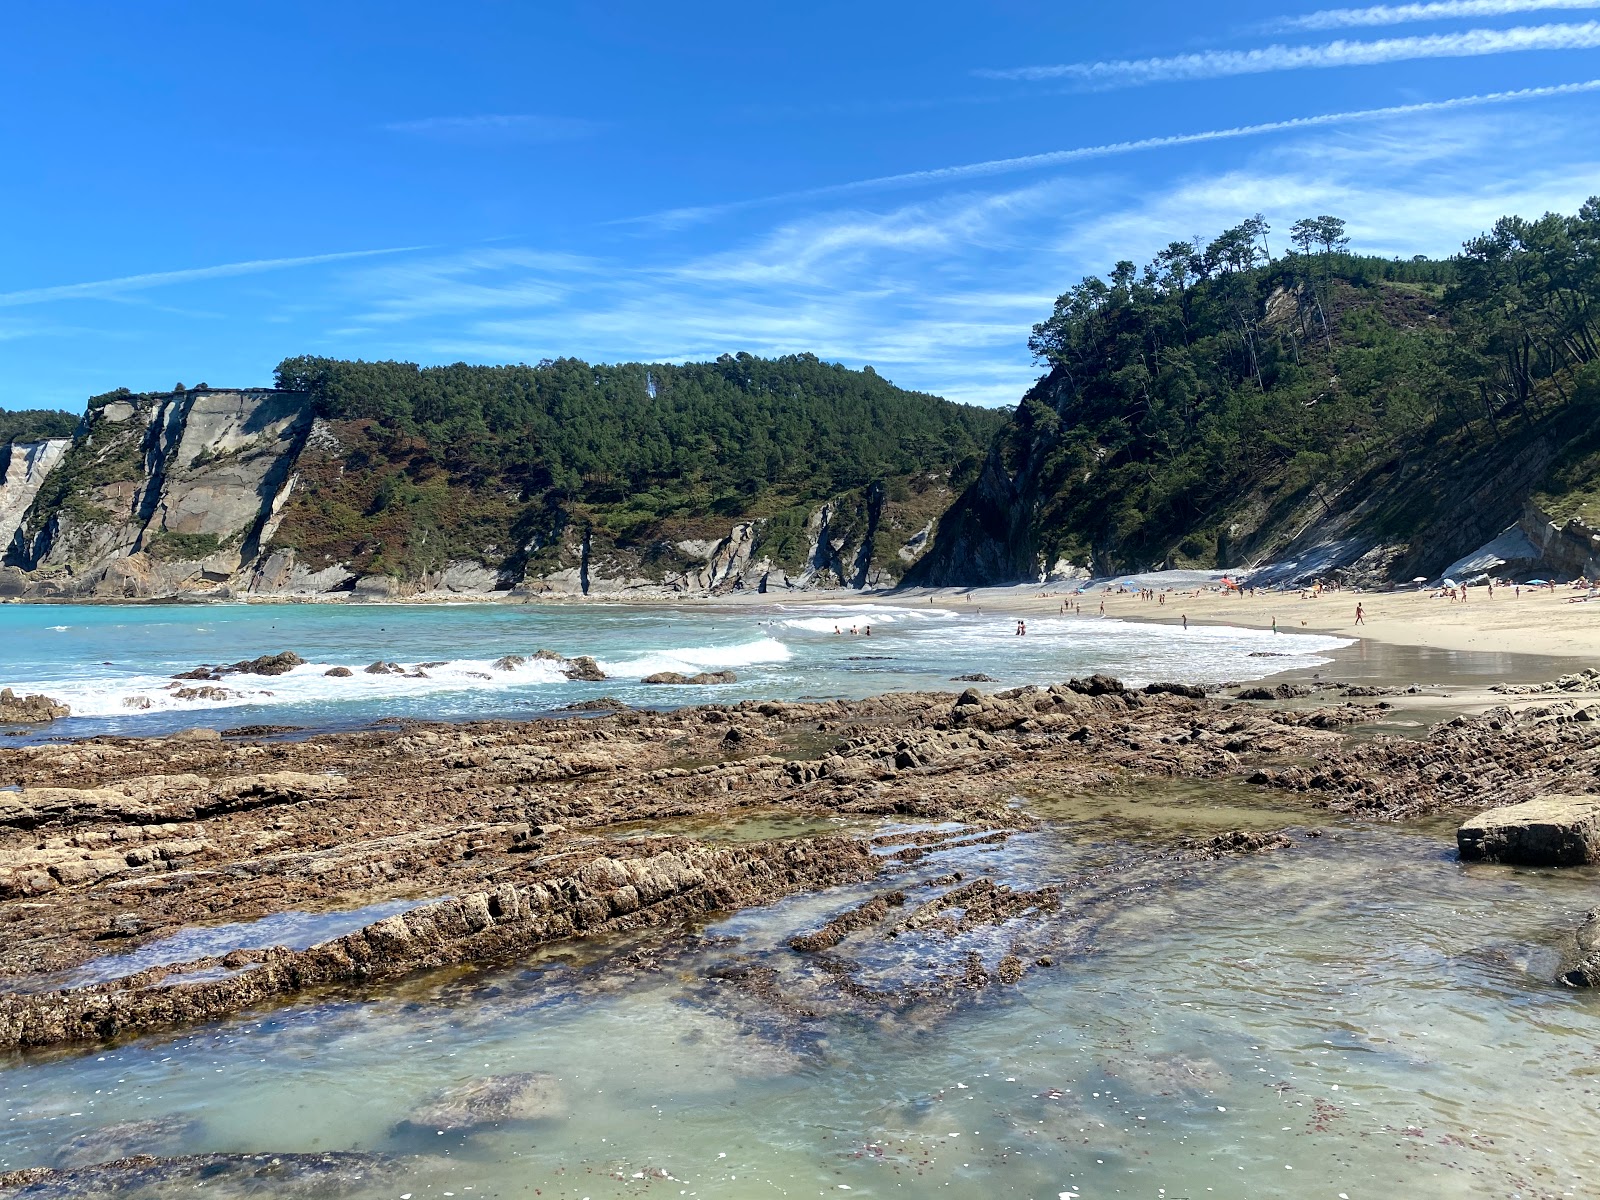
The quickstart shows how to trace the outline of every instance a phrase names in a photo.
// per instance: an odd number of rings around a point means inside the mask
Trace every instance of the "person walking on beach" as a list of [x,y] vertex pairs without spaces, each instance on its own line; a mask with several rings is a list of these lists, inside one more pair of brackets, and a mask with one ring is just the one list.
[[1275,634],[1279,632],[1277,624],[1276,617],[1274,616],[1271,621],[1271,631]]
[[1358,602],[1355,612],[1355,624],[1360,625],[1364,624],[1364,608],[1362,603]]
[[1103,596],[1100,601],[1099,610],[1099,615],[1104,618],[1105,615],[1105,601]]

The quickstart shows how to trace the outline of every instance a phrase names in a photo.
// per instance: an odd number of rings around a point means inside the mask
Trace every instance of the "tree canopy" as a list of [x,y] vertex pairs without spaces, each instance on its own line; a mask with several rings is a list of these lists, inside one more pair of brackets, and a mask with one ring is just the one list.
[[1172,241],[1144,266],[1119,261],[1105,277],[1087,276],[1060,297],[1029,343],[1049,372],[1024,400],[996,447],[1002,462],[1034,499],[1036,555],[1123,570],[1168,561],[1205,565],[1238,563],[1237,528],[1260,529],[1265,508],[1295,509],[1309,498],[1327,505],[1374,464],[1414,457],[1448,470],[1449,459],[1600,399],[1600,200],[1591,200],[1576,214],[1504,219],[1449,260],[1389,259],[1352,253],[1344,220],[1324,214],[1294,222],[1285,247],[1272,254],[1269,225],[1259,214],[1207,241]]
[[1006,415],[896,388],[869,368],[854,371],[807,354],[768,359],[738,353],[708,363],[595,365],[567,358],[520,366],[440,366],[305,357],[286,359],[277,370],[278,387],[311,392],[319,415],[331,422],[348,453],[323,477],[311,469],[277,539],[310,554],[354,556],[369,569],[415,570],[482,546],[513,562],[546,553],[573,524],[611,543],[635,545],[727,533],[729,521],[760,517],[799,546],[807,509],[828,498],[884,482],[901,499],[936,485],[941,496],[972,478]]
[[23,443],[70,436],[78,423],[78,418],[71,413],[59,410],[41,409],[11,410],[0,409],[0,446],[12,443]]

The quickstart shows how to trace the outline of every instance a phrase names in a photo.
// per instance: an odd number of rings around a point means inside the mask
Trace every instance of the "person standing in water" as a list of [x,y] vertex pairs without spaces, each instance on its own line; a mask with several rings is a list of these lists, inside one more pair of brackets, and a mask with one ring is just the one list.
[[1276,617],[1274,616],[1271,621],[1271,631],[1275,634],[1279,632],[1277,624]]
[[1025,636],[1026,632],[1025,621],[1019,619],[1017,623],[1016,636]]
[[1182,614],[1181,618],[1182,622],[1182,626],[1185,631],[1188,626],[1187,618],[1187,614]]

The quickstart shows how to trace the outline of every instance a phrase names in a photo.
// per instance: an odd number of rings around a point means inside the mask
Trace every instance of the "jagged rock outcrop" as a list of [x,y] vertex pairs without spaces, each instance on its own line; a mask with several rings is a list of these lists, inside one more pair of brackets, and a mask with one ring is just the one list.
[[17,695],[10,687],[0,689],[0,723],[44,723],[70,715],[70,707],[42,694]]
[[145,596],[214,589],[233,580],[271,538],[277,518],[293,487],[293,460],[312,423],[310,398],[304,394],[260,389],[236,390],[199,389],[156,396],[114,396],[90,409],[72,443],[33,500],[5,557],[6,563],[30,573],[35,593],[79,596]]

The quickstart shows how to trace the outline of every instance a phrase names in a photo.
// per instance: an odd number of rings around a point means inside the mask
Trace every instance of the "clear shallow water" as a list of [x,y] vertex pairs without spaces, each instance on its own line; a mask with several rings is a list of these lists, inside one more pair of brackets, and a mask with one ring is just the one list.
[[[1190,884],[1161,886],[1116,909],[1096,931],[1097,950],[1028,973],[1016,988],[986,991],[972,1008],[792,1022],[706,984],[708,968],[766,965],[795,982],[808,968],[783,942],[864,896],[854,887],[744,912],[705,930],[718,938],[640,975],[605,972],[594,961],[648,942],[570,947],[503,971],[436,975],[369,997],[325,1001],[111,1048],[14,1058],[0,1074],[0,1167],[47,1163],[66,1142],[113,1122],[175,1116],[182,1132],[164,1152],[362,1150],[422,1155],[401,1181],[354,1192],[359,1196],[543,1197],[838,1195],[992,1197],[1446,1197],[1587,1195],[1600,1166],[1595,1040],[1600,1034],[1600,1001],[1551,986],[1554,935],[1589,904],[1600,876],[1460,865],[1442,823],[1420,832],[1342,827],[1292,850],[1209,865]],[[401,1122],[439,1087],[517,1070],[557,1076],[562,1101],[551,1118],[463,1134],[401,1128]],[[913,869],[922,877],[957,866],[1023,884],[1066,875],[1115,848],[1081,836],[1081,824],[1025,835],[1006,847],[941,854]],[[869,955],[938,956],[937,939],[903,938]]]
[[[861,697],[893,690],[952,688],[952,676],[984,673],[1010,686],[1105,671],[1133,683],[1169,678],[1202,683],[1247,678],[1324,664],[1345,639],[1211,627],[1178,628],[1085,617],[1030,619],[1028,637],[1017,638],[1014,618],[911,606],[807,605],[698,609],[585,606],[423,605],[0,606],[0,685],[52,695],[72,706],[74,717],[49,727],[50,736],[160,732],[197,725],[220,727],[262,723],[313,726],[363,724],[382,717],[455,718],[533,714],[602,695],[654,707],[748,698]],[[229,663],[283,650],[297,651],[308,663],[281,677],[230,676],[219,685],[233,693],[223,699],[177,699],[170,676],[203,663]],[[533,660],[512,671],[494,670],[497,658],[541,649],[595,657],[610,678],[602,683],[570,683],[551,663]],[[740,682],[718,687],[648,686],[638,682],[646,675],[669,670],[685,674],[732,669]],[[360,669],[379,659],[413,667],[427,662],[426,679],[364,674]],[[350,679],[326,676],[333,665],[352,668]],[[871,623],[871,637],[847,633]]]

